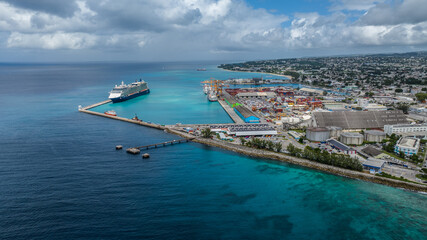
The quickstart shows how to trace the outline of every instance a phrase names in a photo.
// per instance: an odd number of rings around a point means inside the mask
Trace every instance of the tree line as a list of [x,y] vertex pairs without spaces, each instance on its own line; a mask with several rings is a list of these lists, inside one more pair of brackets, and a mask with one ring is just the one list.
[[290,155],[307,159],[313,161],[342,168],[358,171],[362,171],[363,167],[361,163],[355,158],[353,158],[347,155],[333,153],[329,153],[328,151],[317,148],[312,148],[308,146],[303,150],[300,149],[289,143],[287,150]]
[[242,145],[254,148],[260,149],[264,149],[272,151],[280,152],[282,150],[282,146],[281,142],[273,142],[273,141],[256,138],[253,138],[249,140],[243,139],[245,138],[240,138],[241,142]]

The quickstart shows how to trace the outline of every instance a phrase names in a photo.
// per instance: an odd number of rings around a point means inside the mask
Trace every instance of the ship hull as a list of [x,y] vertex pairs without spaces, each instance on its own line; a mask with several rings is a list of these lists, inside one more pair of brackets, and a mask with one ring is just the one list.
[[127,100],[132,99],[139,96],[144,95],[149,93],[151,91],[148,89],[144,89],[146,90],[143,90],[139,92],[126,96],[119,97],[115,98],[110,98],[110,100],[114,103],[122,102]]

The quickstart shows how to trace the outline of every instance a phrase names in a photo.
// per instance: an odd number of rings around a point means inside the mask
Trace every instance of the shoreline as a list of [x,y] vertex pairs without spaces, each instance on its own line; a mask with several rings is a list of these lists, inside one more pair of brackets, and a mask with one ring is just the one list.
[[[231,70],[220,68],[221,70],[233,72],[249,73],[267,74],[270,74],[271,75],[285,77],[292,81],[295,79],[292,76],[288,75],[284,75],[272,73],[260,72],[244,71],[239,71]],[[295,84],[297,84],[296,82]]]
[[179,131],[167,127],[164,131],[186,138],[195,138],[191,141],[198,143],[231,151],[245,155],[255,157],[289,163],[295,165],[317,170],[339,176],[385,185],[396,188],[399,188],[411,191],[420,192],[427,192],[427,185],[425,185],[382,177],[363,172],[359,172],[341,168],[312,161],[287,155],[280,153],[268,151],[267,150],[255,149],[244,146],[227,143],[211,139],[207,139],[199,137],[195,137],[192,135]]
[[411,191],[427,193],[427,185],[420,184],[411,182],[407,182],[378,176],[367,173],[354,171],[320,163],[301,158],[290,156],[283,153],[279,153],[260,149],[250,148],[246,146],[231,144],[230,143],[217,140],[198,137],[172,128],[174,127],[157,124],[134,120],[116,116],[112,116],[90,110],[88,109],[110,102],[108,101],[103,101],[103,102],[80,108],[79,111],[85,113],[117,120],[162,130],[168,133],[173,134],[189,139],[194,142],[231,151],[248,156],[284,162],[325,172],[331,174],[354,179],[385,185],[392,187],[405,189]]

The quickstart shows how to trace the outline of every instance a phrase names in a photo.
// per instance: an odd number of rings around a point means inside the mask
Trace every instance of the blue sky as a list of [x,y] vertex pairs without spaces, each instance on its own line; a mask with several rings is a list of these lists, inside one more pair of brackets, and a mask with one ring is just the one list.
[[225,60],[230,61],[311,56],[320,56],[388,52],[398,52],[427,50],[427,0],[302,0],[298,1],[250,0],[60,0],[0,0],[0,61],[30,61],[34,62],[59,61],[155,61]]

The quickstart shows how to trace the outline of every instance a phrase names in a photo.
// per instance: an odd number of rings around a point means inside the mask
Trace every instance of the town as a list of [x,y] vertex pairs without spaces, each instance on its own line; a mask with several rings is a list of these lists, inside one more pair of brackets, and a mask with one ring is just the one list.
[[342,57],[287,59],[220,65],[220,68],[235,71],[260,72],[288,76],[290,81],[273,81],[260,78],[219,81],[215,80],[205,81],[205,85],[216,94],[218,100],[236,124],[214,124],[207,126],[178,126],[181,130],[195,135],[259,149],[265,149],[343,168],[366,172],[388,178],[420,183],[427,183],[426,145],[427,141],[427,106],[425,102],[427,95],[427,52],[401,54]]

